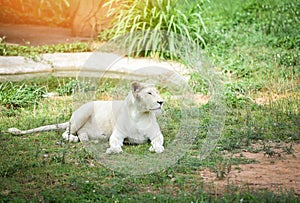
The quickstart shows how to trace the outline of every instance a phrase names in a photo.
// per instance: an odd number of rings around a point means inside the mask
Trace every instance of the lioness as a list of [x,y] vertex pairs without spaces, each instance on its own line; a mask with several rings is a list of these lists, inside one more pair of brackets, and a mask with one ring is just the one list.
[[118,153],[122,152],[123,141],[126,137],[132,143],[141,144],[150,139],[151,143],[151,147],[148,149],[152,152],[161,153],[164,151],[163,142],[163,136],[155,116],[162,112],[163,100],[154,86],[149,84],[135,82],[131,84],[131,90],[124,101],[95,101],[89,102],[83,105],[73,113],[69,122],[53,125],[44,126],[37,128],[23,131],[13,128],[8,129],[8,132],[15,134],[22,134],[52,130],[67,129],[62,135],[64,139],[75,142],[81,141],[82,143],[92,139],[98,139],[109,138],[109,144],[110,146],[105,153]]

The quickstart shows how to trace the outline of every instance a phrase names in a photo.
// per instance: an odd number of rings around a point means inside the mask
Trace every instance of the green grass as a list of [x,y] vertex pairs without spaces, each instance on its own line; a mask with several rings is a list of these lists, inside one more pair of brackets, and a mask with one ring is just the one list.
[[23,56],[35,59],[37,60],[40,54],[51,53],[61,53],[72,52],[70,53],[77,52],[83,52],[92,51],[88,43],[80,42],[76,42],[67,44],[49,45],[38,46],[22,45],[10,45],[6,43],[5,42],[5,37],[0,37],[0,56]]
[[279,92],[282,90],[299,88],[300,60],[299,48],[300,46],[300,38],[298,28],[300,24],[299,11],[300,5],[298,1],[271,1],[267,0],[261,1],[236,1],[226,4],[221,4],[219,0],[215,0],[209,5],[210,7],[203,16],[208,28],[208,33],[205,38],[208,45],[205,51],[219,68],[226,74],[235,81],[241,83],[248,92],[264,90]]
[[[300,142],[299,115],[300,100],[299,35],[299,2],[294,0],[278,1],[265,0],[261,1],[231,1],[211,0],[203,3],[201,16],[207,28],[207,33],[202,35],[206,45],[204,51],[212,61],[224,79],[227,112],[223,134],[215,150],[202,162],[197,158],[208,128],[210,120],[209,113],[214,106],[209,103],[199,107],[199,120],[200,126],[197,138],[188,152],[173,166],[156,173],[142,176],[129,176],[112,171],[98,163],[96,159],[83,148],[81,144],[68,143],[61,140],[61,133],[53,132],[22,136],[13,136],[4,132],[9,127],[27,129],[47,124],[63,122],[69,119],[73,110],[73,98],[69,96],[75,88],[88,89],[96,87],[77,82],[73,79],[46,78],[15,83],[2,83],[0,94],[0,161],[0,201],[25,202],[31,201],[60,202],[172,202],[299,202],[300,198],[291,191],[276,194],[266,191],[241,190],[232,185],[223,194],[211,194],[198,172],[207,167],[214,172],[216,177],[223,179],[238,164],[256,163],[256,160],[229,156],[245,149],[252,152],[263,152],[267,157],[276,156],[274,146],[268,144],[286,142],[286,146],[279,145],[281,154],[285,155],[293,153],[293,144]],[[168,101],[166,105],[167,118],[162,118],[162,130],[166,135],[166,146],[170,143],[178,131],[180,116],[180,105]],[[208,82],[199,73],[193,73],[189,83],[196,94],[209,94]],[[106,79],[98,86],[97,96],[105,98],[116,94],[115,86],[120,85],[119,81]],[[147,153],[148,145],[134,146],[128,145],[124,147],[125,153],[140,154]],[[40,97],[46,92],[56,92],[62,96],[55,99]],[[164,98],[169,98],[170,94],[166,89],[160,89]],[[16,52],[17,56],[28,52],[20,48]],[[257,99],[261,99],[264,103],[260,104]]]
[[[61,140],[61,133],[57,132],[41,133],[23,136],[13,136],[2,131],[12,126],[27,129],[51,123],[63,122],[69,119],[72,111],[72,97],[67,96],[67,91],[63,99],[42,99],[35,107],[31,105],[16,109],[8,108],[2,105],[0,118],[1,140],[0,170],[1,188],[0,199],[4,201],[67,201],[117,201],[121,202],[134,201],[165,201],[169,202],[204,201],[232,201],[237,198],[257,202],[277,201],[282,202],[296,202],[297,198],[290,193],[274,194],[269,192],[245,191],[234,191],[230,194],[226,193],[221,197],[211,195],[205,191],[205,185],[201,178],[197,177],[198,171],[207,167],[214,171],[217,177],[222,178],[237,164],[255,163],[255,160],[247,159],[243,157],[233,158],[223,158],[223,150],[228,150],[233,153],[241,149],[248,149],[248,141],[255,143],[257,139],[266,141],[279,139],[278,134],[282,135],[281,140],[290,141],[290,136],[300,131],[296,123],[297,115],[290,114],[295,110],[296,104],[287,106],[281,101],[268,106],[260,106],[250,102],[246,105],[252,106],[251,113],[254,117],[249,116],[250,110],[238,106],[227,116],[225,134],[218,145],[218,150],[214,151],[205,161],[201,162],[197,158],[201,144],[201,140],[205,135],[205,128],[210,120],[205,116],[200,118],[202,129],[190,151],[173,166],[153,174],[141,176],[129,176],[114,172],[99,164],[80,144],[69,143]],[[48,92],[57,90],[74,83],[72,79],[60,80],[53,78],[41,81],[27,81],[28,86],[43,86]],[[168,118],[169,124],[162,129],[166,135],[166,146],[172,139],[172,134],[176,133],[177,113],[174,111]],[[136,154],[147,153],[148,145],[132,146],[124,146],[126,153]],[[107,81],[108,87],[104,87],[106,93],[114,91],[115,81]],[[200,111],[203,116],[209,112],[209,105],[203,105]],[[274,129],[272,125],[275,119],[279,123],[286,124],[290,122],[290,126],[280,125]],[[169,104],[168,111],[176,110],[176,104]],[[255,130],[261,127],[268,127],[258,134]],[[262,148],[266,153],[272,151],[272,148]],[[15,87],[19,87],[20,83],[8,83]],[[294,136],[293,140],[298,141],[300,136]],[[288,154],[291,149],[282,149]],[[279,113],[281,115],[274,114],[279,110],[284,110]]]
[[202,36],[206,29],[201,16],[202,6],[205,1],[170,0],[154,0],[150,1],[128,0],[121,3],[117,0],[110,0],[104,5],[110,8],[109,16],[114,16],[114,19],[112,23],[113,26],[104,32],[100,33],[99,37],[101,40],[106,39],[117,41],[118,45],[127,48],[129,47],[128,54],[135,56],[159,55],[160,57],[175,58],[180,58],[178,49],[182,49],[183,48],[178,46],[178,41],[188,41],[186,42],[204,46],[205,42]]

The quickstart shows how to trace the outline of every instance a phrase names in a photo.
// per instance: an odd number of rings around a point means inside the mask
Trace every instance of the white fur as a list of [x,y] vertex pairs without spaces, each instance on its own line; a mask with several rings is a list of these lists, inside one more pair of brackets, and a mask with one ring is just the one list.
[[107,153],[118,153],[122,152],[123,141],[126,137],[132,143],[140,144],[145,142],[149,139],[151,142],[151,147],[148,149],[152,152],[161,153],[164,151],[163,142],[164,139],[156,119],[156,115],[159,115],[162,111],[162,105],[163,101],[158,92],[153,85],[134,82],[131,86],[131,90],[124,101],[95,101],[89,102],[83,105],[72,114],[70,121],[62,124],[45,126],[25,131],[22,131],[15,128],[10,128],[8,131],[14,134],[22,134],[45,131],[52,130],[67,129],[62,135],[64,139],[74,142],[84,142],[95,139],[105,139],[109,138],[109,143],[110,147],[107,149]]

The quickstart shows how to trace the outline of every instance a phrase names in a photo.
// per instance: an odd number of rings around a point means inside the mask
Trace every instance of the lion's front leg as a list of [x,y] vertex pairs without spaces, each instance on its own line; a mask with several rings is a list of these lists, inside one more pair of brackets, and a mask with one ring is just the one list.
[[163,136],[161,132],[160,132],[156,134],[158,135],[151,139],[150,137],[151,143],[152,146],[149,149],[149,151],[158,153],[162,153],[164,150],[163,143],[164,141]]
[[123,142],[125,138],[122,134],[123,133],[118,132],[118,130],[114,130],[111,136],[110,135],[109,144],[110,146],[106,151],[107,154],[117,153],[121,153],[122,151]]

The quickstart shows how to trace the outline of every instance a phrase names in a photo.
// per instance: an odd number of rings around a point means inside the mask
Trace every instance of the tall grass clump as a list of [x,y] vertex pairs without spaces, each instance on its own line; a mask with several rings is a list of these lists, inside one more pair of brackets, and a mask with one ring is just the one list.
[[151,50],[153,50],[160,55],[165,55],[166,52],[173,53],[178,49],[177,45],[177,41],[181,39],[186,39],[200,46],[206,45],[202,35],[206,31],[204,23],[201,16],[202,6],[204,0],[198,1],[176,0],[110,0],[105,4],[109,9],[108,15],[114,17],[111,28],[100,34],[100,39],[117,39],[120,37],[126,36],[122,44],[128,47],[131,47],[132,51],[136,51],[136,55],[147,55],[153,53]]

